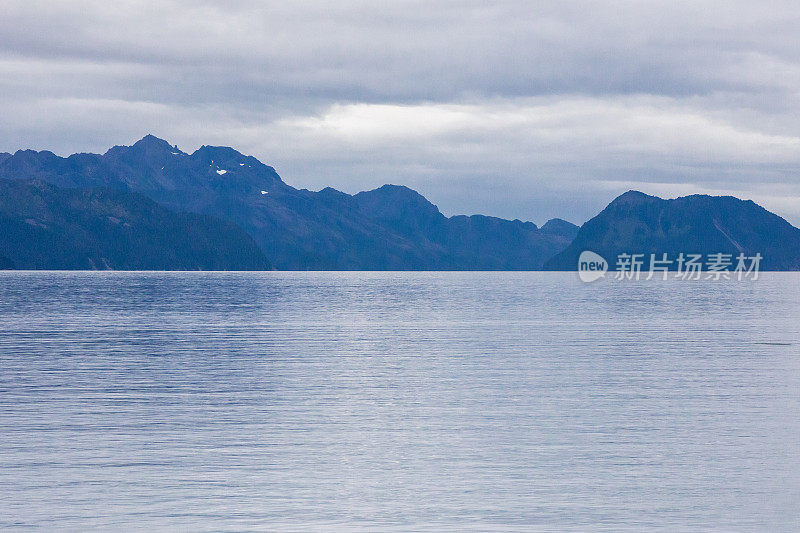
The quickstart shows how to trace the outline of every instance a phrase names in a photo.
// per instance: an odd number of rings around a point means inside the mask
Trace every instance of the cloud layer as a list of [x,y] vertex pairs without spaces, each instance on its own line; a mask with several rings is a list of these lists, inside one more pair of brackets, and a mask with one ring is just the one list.
[[796,37],[800,14],[792,2],[710,2],[612,1],[596,2],[447,2],[306,2],[88,1],[56,2],[8,0],[0,24],[0,92],[5,113],[0,125],[0,152],[29,147],[60,152],[98,151],[154,133],[190,150],[201,144],[229,144],[272,164],[290,184],[317,189],[329,185],[350,192],[391,182],[411,185],[427,195],[447,213],[480,212],[541,222],[554,215],[582,222],[618,194],[630,188],[667,196],[706,192],[748,197],[800,224],[800,42]]

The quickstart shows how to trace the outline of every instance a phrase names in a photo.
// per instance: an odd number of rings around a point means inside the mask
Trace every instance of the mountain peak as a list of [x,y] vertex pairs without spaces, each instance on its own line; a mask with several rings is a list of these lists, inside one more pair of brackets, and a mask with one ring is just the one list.
[[204,145],[191,154],[191,158],[205,165],[209,165],[212,163],[223,164],[244,162],[248,158],[233,148],[224,146],[214,146]]
[[410,216],[417,216],[421,215],[427,218],[444,218],[436,206],[419,193],[405,186],[386,184],[376,189],[358,193],[354,197],[359,204],[361,210],[371,216],[384,219],[403,219]]
[[57,165],[62,158],[50,151],[45,150],[41,151],[37,151],[30,149],[16,151],[12,156],[6,158],[7,163],[15,170],[19,171],[25,168],[39,168],[50,165]]
[[648,195],[640,191],[634,190],[629,190],[616,198],[613,202],[630,203],[639,203],[643,201],[655,199],[660,199],[654,196]]
[[435,208],[437,207],[418,192],[404,185],[384,184],[384,185],[371,191],[367,191],[362,194],[373,194],[378,195],[398,201],[402,202],[428,206]]
[[566,236],[572,239],[577,234],[579,227],[565,220],[558,218],[554,218],[547,221],[540,229],[542,232]]
[[172,146],[165,140],[159,138],[149,133],[141,139],[130,146],[115,146],[108,150],[105,155],[115,156],[115,157],[128,155],[128,157],[132,155],[137,156],[143,155],[150,156],[158,156],[176,152],[177,148]]
[[147,134],[141,139],[132,145],[134,147],[140,146],[141,147],[166,147],[171,149],[172,147],[167,141],[157,137],[151,134]]
[[441,213],[437,207],[416,191],[404,186],[387,184],[376,189],[358,193],[353,197],[360,212],[372,219],[386,224],[394,230],[403,233],[417,233],[431,227],[445,223],[447,219]]

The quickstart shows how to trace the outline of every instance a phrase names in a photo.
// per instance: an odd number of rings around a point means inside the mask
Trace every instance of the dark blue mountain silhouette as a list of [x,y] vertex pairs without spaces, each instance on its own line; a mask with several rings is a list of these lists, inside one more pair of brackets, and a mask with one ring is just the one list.
[[206,215],[173,212],[140,194],[126,191],[96,188],[88,189],[65,189],[37,180],[0,180],[0,268],[35,269],[238,270],[261,270],[270,268],[270,264],[253,240],[235,225]]
[[210,215],[234,223],[251,236],[277,269],[425,270],[539,270],[546,260],[565,248],[577,234],[577,227],[565,221],[552,220],[540,229],[533,223],[482,216],[445,216],[422,196],[408,188],[389,185],[352,196],[329,188],[316,192],[296,189],[284,183],[274,169],[231,148],[204,146],[189,155],[161,139],[148,135],[131,146],[115,146],[103,154],[75,154],[63,159],[50,152],[19,151],[12,155],[0,157],[0,179],[36,179],[64,188],[105,188],[139,193],[172,210]]
[[649,259],[651,252],[660,257],[666,252],[671,259],[677,257],[680,253],[708,255],[717,253],[730,254],[735,257],[742,253],[749,257],[759,253],[763,256],[761,270],[800,270],[800,231],[785,220],[750,201],[745,201],[729,196],[718,197],[703,195],[695,195],[666,200],[636,191],[629,191],[615,199],[598,215],[584,224],[570,246],[547,262],[544,268],[552,270],[576,270],[581,251],[591,250],[606,258],[613,270],[619,254],[643,253]]

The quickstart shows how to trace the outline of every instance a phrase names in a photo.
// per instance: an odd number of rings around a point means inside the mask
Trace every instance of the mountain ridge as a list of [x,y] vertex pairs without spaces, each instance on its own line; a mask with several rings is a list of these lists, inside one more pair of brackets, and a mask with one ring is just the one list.
[[664,199],[637,191],[629,191],[617,197],[602,211],[583,225],[570,245],[545,263],[545,270],[576,270],[581,251],[588,250],[597,253],[608,260],[611,268],[615,268],[615,258],[622,254],[667,255],[674,258],[681,254],[745,254],[749,256],[763,255],[762,270],[800,270],[800,230],[778,215],[774,214],[750,200],[742,200],[732,196],[715,196],[696,194],[670,199]]
[[329,187],[316,191],[294,188],[283,181],[274,168],[230,147],[203,145],[190,154],[151,134],[129,146],[117,145],[102,154],[79,153],[62,158],[49,151],[18,150],[13,154],[0,154],[0,180],[37,180],[65,189],[108,189],[139,194],[175,213],[192,213],[226,221],[246,233],[278,270],[575,270],[580,250],[591,250],[609,256],[618,253],[764,253],[764,270],[800,270],[800,231],[785,220],[751,201],[728,196],[691,195],[667,200],[633,190],[621,194],[581,227],[554,217],[540,227],[531,222],[480,215],[455,215],[448,217],[420,193],[402,185],[388,184],[352,195]]
[[533,223],[507,220],[479,215],[446,217],[422,195],[406,187],[388,185],[352,196],[328,187],[318,192],[294,188],[286,184],[273,168],[230,147],[202,146],[190,155],[154,135],[148,135],[130,146],[115,146],[103,154],[74,154],[62,159],[51,152],[19,151],[0,163],[0,179],[40,179],[57,186],[70,188],[101,187],[134,191],[145,195],[169,209],[210,215],[236,224],[253,238],[276,267],[281,269],[354,270],[538,270],[551,255],[567,246],[578,227],[565,222],[559,231],[542,231]]

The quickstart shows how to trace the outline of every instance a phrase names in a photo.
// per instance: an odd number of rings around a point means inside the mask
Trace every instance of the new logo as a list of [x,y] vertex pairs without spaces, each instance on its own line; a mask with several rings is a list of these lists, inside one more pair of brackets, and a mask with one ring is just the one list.
[[586,250],[580,254],[578,262],[578,271],[581,281],[586,282],[592,282],[600,278],[604,277],[608,269],[608,262],[601,256],[594,252]]

